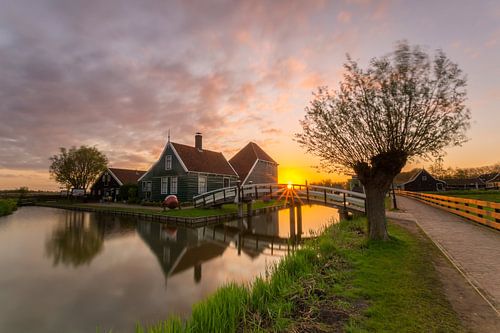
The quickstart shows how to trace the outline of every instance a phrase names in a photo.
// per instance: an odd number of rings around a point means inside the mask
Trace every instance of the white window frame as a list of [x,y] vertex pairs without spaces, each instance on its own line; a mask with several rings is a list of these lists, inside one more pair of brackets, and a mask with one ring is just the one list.
[[[208,178],[206,175],[198,175],[198,194],[201,194],[207,192],[207,188]],[[204,179],[204,187],[200,188],[201,183],[202,185],[201,179]]]
[[165,170],[172,170],[172,155],[166,155],[165,158]]
[[170,177],[170,194],[177,194],[178,188],[178,177]]
[[152,182],[150,181],[144,181],[142,182],[143,186],[142,188],[144,192],[151,192],[152,190]]
[[161,194],[168,194],[168,177],[161,177]]

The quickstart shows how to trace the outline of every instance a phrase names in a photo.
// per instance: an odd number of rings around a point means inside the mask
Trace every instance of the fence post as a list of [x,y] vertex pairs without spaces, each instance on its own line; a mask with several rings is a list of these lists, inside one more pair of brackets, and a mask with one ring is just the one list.
[[[500,214],[500,208],[495,208],[495,213]],[[500,219],[499,219],[495,217],[495,222],[500,223]]]
[[324,189],[324,203],[327,204],[327,196],[326,189]]
[[215,205],[216,202],[215,193],[216,192],[212,193],[213,199],[213,204]]
[[[484,208],[483,206],[477,205],[477,208],[481,210],[485,209]],[[477,217],[484,218],[484,215],[482,214],[478,214],[480,213],[476,214],[479,216]]]
[[269,189],[269,198],[272,199],[272,187],[270,184]]
[[306,197],[309,204],[310,199],[309,201],[309,190],[308,183],[307,179],[305,183],[306,189]]
[[343,206],[345,210],[347,209],[346,204],[346,195],[347,194],[343,193]]
[[256,184],[254,188],[255,190],[255,199],[258,199],[258,190]]

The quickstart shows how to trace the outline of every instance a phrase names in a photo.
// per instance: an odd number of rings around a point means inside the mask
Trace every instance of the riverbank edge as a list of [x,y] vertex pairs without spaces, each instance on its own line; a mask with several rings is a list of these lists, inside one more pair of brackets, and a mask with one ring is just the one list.
[[3,216],[5,216],[13,213],[17,208],[17,200],[13,199],[0,199],[0,217]]
[[[117,207],[91,207],[83,205],[73,204],[60,204],[53,202],[41,202],[34,205],[38,206],[78,211],[92,212],[100,214],[105,214],[117,216],[128,216],[161,223],[168,223],[174,225],[179,225],[191,227],[198,227],[210,225],[214,225],[235,220],[240,218],[237,212],[217,215],[210,215],[199,217],[187,217],[171,216],[163,214],[161,211],[155,211],[151,210],[151,212],[139,211],[133,211],[131,208],[121,209]],[[252,209],[249,214],[246,210],[244,213],[244,217],[248,216],[248,215],[254,216],[266,214],[270,212],[274,212],[288,207],[288,204],[284,203],[260,208]]]
[[249,285],[230,284],[220,288],[213,295],[193,306],[192,314],[186,321],[174,316],[155,325],[136,328],[136,333],[190,332],[305,331],[323,332],[332,331],[361,332],[376,331],[399,332],[442,331],[465,332],[458,316],[447,299],[433,261],[434,256],[442,255],[427,237],[420,237],[400,226],[390,223],[389,228],[391,238],[390,242],[370,241],[366,240],[366,219],[360,218],[350,221],[343,221],[326,229],[318,238],[306,242],[304,246],[283,259],[279,264],[267,270],[264,277],[258,277]]

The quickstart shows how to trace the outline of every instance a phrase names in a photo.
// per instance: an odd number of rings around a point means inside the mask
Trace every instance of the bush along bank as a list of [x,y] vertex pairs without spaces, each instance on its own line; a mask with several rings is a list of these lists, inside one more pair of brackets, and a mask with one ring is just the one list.
[[427,238],[413,234],[397,226],[389,225],[391,240],[387,242],[366,241],[366,219],[358,219],[351,221],[343,221],[327,229],[316,239],[310,241],[249,285],[230,284],[221,288],[212,296],[194,306],[191,316],[185,321],[175,316],[156,325],[136,328],[136,333],[185,332],[328,332],[332,331],[361,332],[383,331],[388,332],[465,332],[457,316],[446,299],[432,261],[432,257],[440,254]]
[[0,216],[8,215],[10,214],[17,209],[17,200],[13,199],[0,199]]

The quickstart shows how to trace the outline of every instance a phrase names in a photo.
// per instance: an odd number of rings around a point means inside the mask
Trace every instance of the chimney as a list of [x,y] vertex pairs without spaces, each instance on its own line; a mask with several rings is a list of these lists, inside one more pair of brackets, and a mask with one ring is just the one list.
[[198,131],[195,135],[195,148],[197,148],[200,152],[202,149],[202,134],[199,132]]

